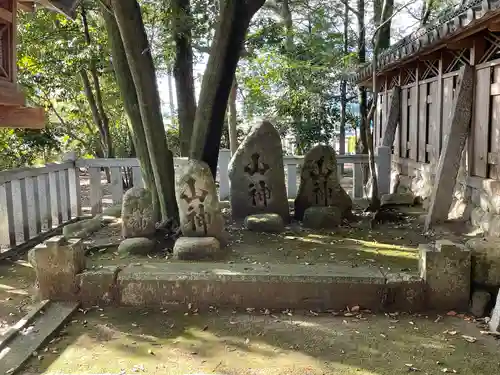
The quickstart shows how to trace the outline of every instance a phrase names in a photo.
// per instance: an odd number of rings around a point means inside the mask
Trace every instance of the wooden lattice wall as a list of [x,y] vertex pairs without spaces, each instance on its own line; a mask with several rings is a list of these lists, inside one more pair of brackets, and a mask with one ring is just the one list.
[[500,179],[500,32],[487,31],[476,38],[472,47],[442,50],[434,59],[430,56],[409,67],[404,67],[390,75],[383,76],[378,102],[378,110],[375,122],[374,143],[380,146],[393,86],[401,85],[401,113],[393,148],[393,154],[399,162],[413,165],[429,163],[437,163],[449,124],[449,117],[452,109],[454,94],[458,84],[459,69],[465,63],[474,65],[476,71],[474,100],[470,136],[467,142],[468,164],[469,175],[483,178]]

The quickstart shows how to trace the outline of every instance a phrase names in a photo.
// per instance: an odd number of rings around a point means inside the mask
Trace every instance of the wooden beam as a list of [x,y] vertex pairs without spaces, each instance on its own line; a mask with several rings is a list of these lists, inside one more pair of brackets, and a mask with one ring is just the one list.
[[8,86],[4,86],[0,84],[0,106],[24,106],[26,103],[25,96],[23,92],[17,90],[14,85],[8,82]]
[[472,115],[472,106],[474,94],[474,87],[475,69],[469,65],[465,65],[461,70],[459,78],[460,82],[453,103],[448,134],[445,138],[442,150],[439,158],[436,175],[431,196],[429,209],[425,222],[425,230],[428,231],[433,224],[447,220],[449,210],[452,204],[453,194],[465,144],[469,133],[470,123]]
[[23,1],[19,1],[18,4],[18,9],[23,11],[31,13],[35,11],[35,7],[34,2]]
[[451,50],[461,50],[466,48],[470,48],[473,46],[475,37],[469,37],[471,38],[467,38],[452,42],[446,44],[446,48],[450,49]]
[[500,21],[498,20],[496,20],[488,24],[488,30],[492,32],[496,32],[500,31]]
[[7,21],[8,23],[12,23],[13,19],[13,15],[12,12],[8,11],[7,9],[3,8],[0,7],[0,19]]
[[43,129],[45,126],[45,116],[44,109],[40,107],[22,107],[0,106],[0,128],[14,128],[37,129]]

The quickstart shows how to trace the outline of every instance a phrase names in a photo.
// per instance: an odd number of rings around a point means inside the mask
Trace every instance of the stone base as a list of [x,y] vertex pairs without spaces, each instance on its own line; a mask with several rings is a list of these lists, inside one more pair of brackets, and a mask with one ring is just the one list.
[[342,213],[340,209],[336,207],[324,207],[316,206],[314,207],[310,207],[305,210],[302,223],[304,227],[314,229],[334,229],[338,227],[342,222]]
[[216,259],[221,257],[221,248],[220,243],[216,238],[210,237],[180,237],[175,241],[173,252],[174,258],[182,260],[195,260]]
[[82,271],[85,267],[85,254],[83,245],[80,239],[67,239],[62,236],[55,236],[38,245],[29,252],[28,258],[36,273],[38,288],[38,296],[42,299],[62,300],[71,299],[78,291],[76,280],[76,275]]
[[273,213],[269,213],[265,214],[258,214],[247,216],[245,219],[244,224],[247,229],[252,231],[261,232],[278,233],[284,231],[284,222],[281,216],[277,214]]
[[[310,266],[294,264],[282,265],[277,264],[264,266],[247,264],[199,263],[175,263],[167,264],[158,262],[145,265],[129,265],[122,270],[105,268],[101,270],[88,271],[79,275],[80,301],[86,306],[105,303],[114,305],[137,306],[162,306],[172,310],[179,309],[185,311],[189,302],[198,308],[213,306],[218,308],[241,309],[248,307],[259,309],[316,309],[324,311],[328,309],[343,310],[347,306],[360,306],[374,311],[387,310],[392,311],[396,307],[405,307],[412,311],[423,311],[423,291],[422,284],[415,275],[403,280],[392,278],[390,282],[378,269],[367,267],[352,268],[347,266],[323,265]],[[393,295],[390,305],[386,303],[388,294]]]
[[471,253],[464,246],[445,240],[439,240],[434,244],[420,245],[420,256],[419,263],[420,275],[426,284],[426,303],[428,308],[438,310],[450,310],[454,309],[464,311],[468,309],[469,304],[471,277]]

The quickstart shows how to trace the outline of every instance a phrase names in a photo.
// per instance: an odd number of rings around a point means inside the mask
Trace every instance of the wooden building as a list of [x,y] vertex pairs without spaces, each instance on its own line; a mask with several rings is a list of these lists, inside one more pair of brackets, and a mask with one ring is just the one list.
[[26,106],[26,100],[21,88],[18,87],[17,80],[16,57],[16,21],[17,11],[33,11],[38,7],[42,7],[61,12],[70,17],[74,17],[74,12],[78,2],[74,0],[46,0],[30,1],[0,0],[0,127],[19,128],[29,128],[36,129],[43,128],[45,123],[44,108],[30,107]]
[[[426,167],[433,174],[431,184],[439,183],[438,167],[447,135],[453,142],[458,135],[455,131],[450,133],[450,123],[457,120],[459,116],[453,120],[453,108],[460,82],[460,73],[467,67],[473,68],[472,89],[470,98],[472,115],[468,128],[463,165],[466,171],[464,183],[468,189],[464,194],[472,205],[494,215],[500,214],[500,204],[490,202],[500,198],[500,0],[472,0],[457,8],[451,9],[432,23],[408,36],[381,53],[377,61],[377,83],[379,87],[378,103],[374,131],[374,146],[380,146],[388,126],[393,92],[399,93],[397,108],[397,125],[392,146],[392,165],[401,173],[401,182],[411,189],[411,183]],[[356,79],[359,85],[372,86],[372,65],[368,64],[358,71]],[[450,177],[455,179],[456,173],[445,166]],[[470,209],[466,214],[470,217]]]

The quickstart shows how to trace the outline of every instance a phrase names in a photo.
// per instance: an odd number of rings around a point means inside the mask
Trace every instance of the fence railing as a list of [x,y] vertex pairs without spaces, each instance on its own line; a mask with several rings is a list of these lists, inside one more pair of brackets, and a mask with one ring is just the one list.
[[[142,186],[143,182],[139,161],[134,158],[94,159],[77,159],[73,154],[69,154],[62,163],[49,164],[43,167],[23,168],[0,172],[0,244],[3,249],[15,247],[52,229],[82,215],[82,198],[84,187],[81,183],[81,170],[85,169],[88,173],[89,185],[88,197],[84,199],[90,207],[88,213],[94,215],[102,212],[105,185],[109,192],[111,204],[119,204],[122,200],[124,191],[123,174],[131,171],[133,186]],[[363,188],[362,165],[368,163],[368,155],[337,155],[337,165],[344,165],[347,171],[352,170],[352,187],[346,189],[354,199],[363,197]],[[303,162],[303,156],[284,156],[284,163],[288,198],[294,198],[298,190],[300,168]],[[379,180],[379,190],[381,194],[389,192],[391,157],[389,147],[378,147],[376,157]],[[230,185],[228,175],[228,166],[230,158],[230,150],[220,150],[217,178],[220,200],[228,199],[230,192]],[[188,158],[174,158],[174,164],[177,171],[187,162]],[[110,177],[110,184],[102,172],[102,168],[108,168]]]

